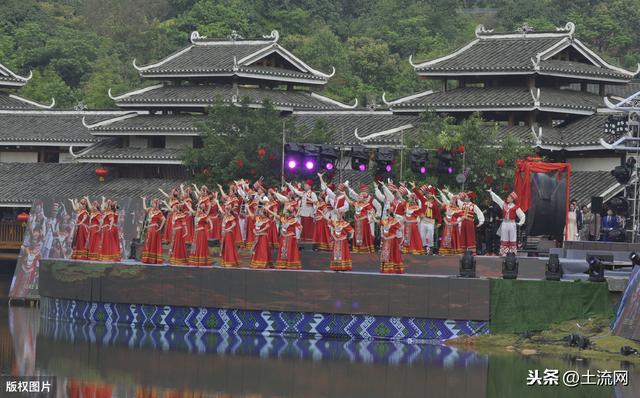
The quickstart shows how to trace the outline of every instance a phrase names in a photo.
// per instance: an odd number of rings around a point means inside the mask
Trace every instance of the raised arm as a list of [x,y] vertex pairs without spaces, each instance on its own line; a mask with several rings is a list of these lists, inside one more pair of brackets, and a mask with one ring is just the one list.
[[504,201],[496,194],[490,189],[488,191],[493,201],[502,208],[504,205]]
[[141,197],[143,209],[146,211],[148,211],[148,207],[146,205],[146,197],[142,196],[144,197]]
[[474,212],[478,219],[478,226],[476,227],[480,227],[483,224],[485,220],[483,212],[480,209],[475,203],[474,206]]
[[167,198],[170,198],[170,196],[164,191],[160,188],[157,189]]
[[378,186],[374,181],[374,192],[375,198],[379,201],[383,203],[385,202],[385,197],[383,193],[379,190]]
[[299,190],[293,186],[290,182],[286,182],[286,184],[292,192],[293,192],[298,196],[303,198],[304,192]]
[[518,226],[522,226],[525,223],[526,219],[525,213],[518,207],[516,210],[516,214],[519,220],[518,225]]

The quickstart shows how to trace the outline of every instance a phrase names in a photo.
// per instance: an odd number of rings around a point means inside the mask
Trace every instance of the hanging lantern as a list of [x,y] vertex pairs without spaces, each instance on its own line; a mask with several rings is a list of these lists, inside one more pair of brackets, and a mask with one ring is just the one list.
[[238,168],[243,168],[244,164],[244,161],[241,159],[236,159],[235,163]]
[[103,167],[98,167],[97,169],[96,167],[95,174],[99,177],[99,181],[103,182],[105,179],[105,178],[109,173],[108,169],[107,169]]
[[484,182],[489,185],[492,185],[494,181],[494,180],[493,176],[489,175],[486,175],[484,179]]
[[266,150],[263,148],[258,148],[258,155],[260,158],[264,157],[265,153],[266,155]]
[[464,145],[459,145],[461,146],[458,146],[457,150],[459,153],[463,153],[465,152],[465,148]]
[[250,171],[250,173],[253,177],[254,176],[257,174],[257,170],[254,168],[253,167]]
[[508,183],[504,183],[502,187],[503,189],[503,191],[508,192],[510,189],[510,185]]
[[498,159],[496,162],[497,166],[500,167],[504,167],[505,165],[505,161],[502,159]]
[[16,217],[17,221],[22,223],[22,227],[26,227],[26,223],[28,222],[29,218],[29,214],[25,212],[20,212]]

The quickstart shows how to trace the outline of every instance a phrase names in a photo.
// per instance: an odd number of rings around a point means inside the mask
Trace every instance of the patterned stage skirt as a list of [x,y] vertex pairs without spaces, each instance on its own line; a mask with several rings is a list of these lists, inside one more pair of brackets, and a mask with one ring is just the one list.
[[88,257],[87,243],[89,234],[87,225],[79,225],[76,230],[76,235],[75,237],[73,250],[71,258],[78,260],[86,260]]
[[322,219],[316,221],[314,225],[314,231],[312,240],[317,250],[328,251],[331,249],[330,243],[331,241],[329,228],[326,219],[322,218]]
[[301,241],[306,243],[313,242],[314,232],[314,217],[300,217],[300,221],[302,226]]
[[362,220],[356,220],[354,224],[353,251],[355,253],[375,253],[374,238],[371,232],[371,227],[369,221],[366,219]]
[[209,228],[198,227],[202,228],[196,231],[194,242],[193,242],[191,254],[189,258],[189,264],[196,266],[208,266],[212,264],[212,260],[209,253],[208,241],[207,237],[209,236]]
[[476,251],[476,229],[475,225],[474,220],[468,220],[464,219],[460,227],[460,236],[459,245],[462,251],[468,249],[472,251]]
[[169,212],[164,226],[164,230],[162,232],[162,242],[165,243],[169,243],[171,240],[172,233],[173,217],[173,212]]
[[293,236],[285,236],[281,238],[280,247],[278,251],[278,255],[276,263],[276,268],[281,269],[291,269],[295,270],[302,269],[301,261],[298,246],[298,240]]
[[254,244],[256,239],[255,232],[255,218],[253,217],[247,217],[246,220],[247,229],[246,230],[246,238],[244,244],[244,248],[251,250]]
[[173,265],[187,265],[188,261],[187,249],[186,248],[186,243],[184,235],[183,227],[179,228],[173,228],[174,237],[171,252],[169,258],[169,263]]
[[99,227],[100,226],[95,225],[90,227],[89,231],[89,235],[88,239],[89,239],[88,252],[87,259],[93,261],[100,261],[100,257],[102,240],[102,232]]
[[100,261],[115,262],[119,262],[121,259],[119,236],[118,228],[114,226],[113,228],[107,228],[103,229],[102,237],[102,243],[100,251]]
[[257,235],[257,241],[253,249],[253,252],[250,264],[250,268],[268,268],[273,266],[273,262],[271,258],[271,249],[269,244],[267,235]]
[[236,236],[235,230],[228,233],[223,233],[222,243],[220,255],[221,255],[221,267],[239,267],[239,261],[238,252],[236,246]]
[[279,239],[278,228],[276,221],[272,219],[272,220],[269,221],[270,225],[268,232],[268,242],[271,248],[278,248],[280,245]]
[[459,234],[457,225],[452,225],[444,224],[443,229],[441,240],[441,244],[439,248],[439,255],[457,255],[462,253],[459,244]]
[[157,226],[150,226],[147,230],[142,252],[141,259],[142,263],[155,264],[161,264],[164,262],[163,258],[161,233]]
[[422,244],[422,239],[419,230],[417,222],[406,222],[405,227],[405,233],[404,244],[402,248],[402,253],[408,254],[421,255],[425,255],[424,250]]
[[404,273],[404,269],[400,246],[399,238],[392,238],[387,240],[383,239],[380,256],[381,256],[381,261],[380,272],[385,273],[400,274]]
[[209,233],[209,238],[212,239],[216,240],[220,240],[222,236],[222,223],[220,217],[216,215],[217,216],[209,216],[211,220],[213,227]]
[[347,239],[344,239],[333,242],[333,247],[331,255],[330,269],[334,271],[348,271],[352,270],[352,260],[350,252],[348,240]]

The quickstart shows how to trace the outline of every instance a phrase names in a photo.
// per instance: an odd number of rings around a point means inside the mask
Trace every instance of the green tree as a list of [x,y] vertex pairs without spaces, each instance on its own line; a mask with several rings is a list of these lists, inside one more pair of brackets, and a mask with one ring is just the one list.
[[46,67],[43,72],[37,70],[33,72],[33,78],[24,86],[19,90],[18,94],[31,100],[45,104],[49,104],[52,98],[55,98],[57,108],[67,108],[75,106],[78,101],[77,93],[73,89],[68,86],[52,67]]

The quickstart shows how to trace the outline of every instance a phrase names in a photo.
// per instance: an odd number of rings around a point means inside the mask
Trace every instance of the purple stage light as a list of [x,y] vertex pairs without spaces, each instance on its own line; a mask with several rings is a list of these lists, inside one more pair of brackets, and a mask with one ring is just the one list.
[[289,169],[295,169],[297,167],[297,163],[294,159],[288,161],[287,165]]
[[388,163],[385,167],[386,172],[389,173],[392,171],[392,166],[389,164]]
[[425,174],[426,172],[426,168],[425,166],[421,166],[420,168],[420,172],[421,174]]
[[307,170],[311,170],[315,167],[315,163],[313,161],[309,160],[305,162],[305,167]]
[[330,162],[326,164],[326,169],[328,170],[332,170],[334,167],[333,163],[330,163]]
[[359,171],[364,172],[366,170],[366,166],[363,164],[361,164],[358,166],[359,170]]
[[453,167],[449,166],[447,170],[449,174],[453,174]]

